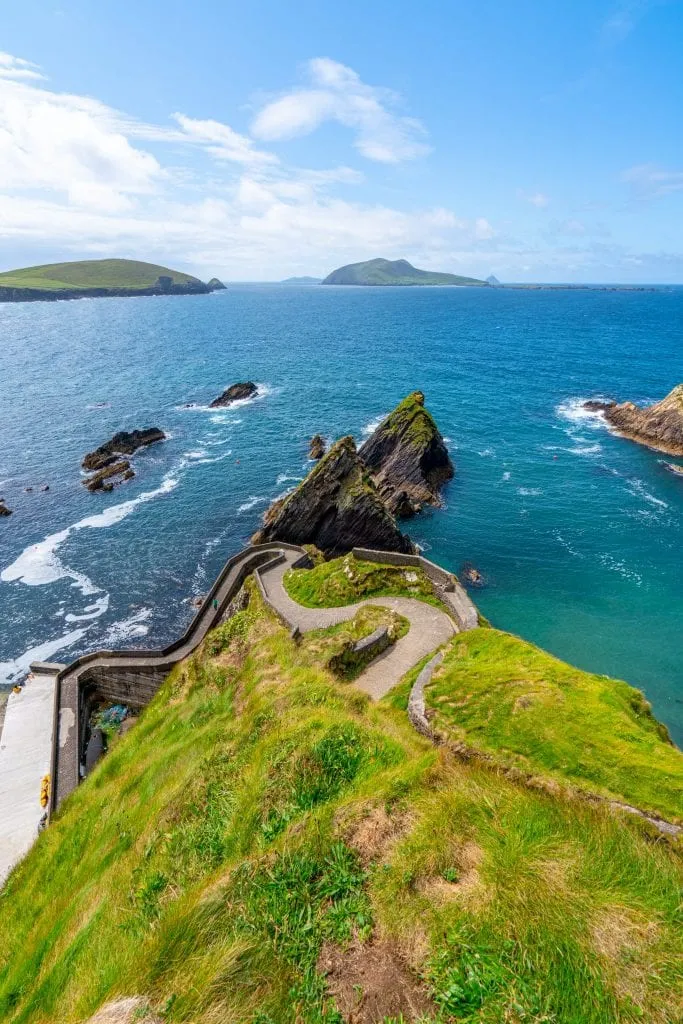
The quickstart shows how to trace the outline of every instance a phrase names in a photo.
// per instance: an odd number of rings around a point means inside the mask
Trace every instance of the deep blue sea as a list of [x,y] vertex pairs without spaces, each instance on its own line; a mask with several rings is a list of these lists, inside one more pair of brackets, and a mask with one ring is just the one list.
[[[307,471],[307,441],[317,431],[331,439],[350,432],[360,440],[408,392],[420,387],[450,447],[457,473],[446,492],[447,507],[416,518],[407,529],[432,558],[454,571],[470,560],[488,581],[474,597],[492,624],[519,634],[583,668],[623,678],[643,689],[679,744],[683,743],[683,587],[683,480],[666,471],[659,454],[612,435],[599,418],[582,413],[579,401],[594,394],[645,402],[657,400],[683,379],[683,288],[644,292],[325,288],[244,285],[211,295],[0,305],[0,493],[15,513],[0,523],[0,681],[12,679],[36,658],[66,661],[98,647],[166,644],[190,621],[193,596],[204,594],[225,560],[248,540],[269,502],[292,487]],[[162,426],[170,439],[135,456],[136,478],[109,494],[89,494],[81,484],[80,459],[118,430]],[[232,382],[249,379],[262,384],[263,398],[225,410],[209,411],[207,403]]]

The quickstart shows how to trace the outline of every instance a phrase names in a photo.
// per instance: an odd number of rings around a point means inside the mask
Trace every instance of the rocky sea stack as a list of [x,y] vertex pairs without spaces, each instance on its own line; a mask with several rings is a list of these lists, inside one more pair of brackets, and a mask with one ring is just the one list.
[[313,544],[330,557],[346,552],[361,543],[368,547],[407,553],[414,551],[414,545],[399,529],[393,516],[387,508],[358,454],[353,437],[346,437],[336,442],[301,484],[289,495],[273,504],[265,515],[263,526],[251,539],[256,543],[278,540],[301,544]]
[[311,439],[309,446],[309,458],[316,461],[320,460],[325,455],[326,449],[325,439],[319,434],[315,434]]
[[440,487],[454,475],[454,468],[443,439],[432,416],[425,408],[423,392],[416,391],[407,396],[383,422],[361,448],[359,455],[371,473],[382,497],[393,514],[404,517],[416,514],[424,504],[440,506]]
[[247,399],[254,397],[258,394],[258,388],[252,381],[234,383],[229,387],[218,397],[210,403],[210,408],[219,408],[228,406],[234,402]]
[[618,403],[593,400],[584,403],[585,409],[602,412],[606,420],[611,424],[625,437],[663,452],[674,455],[683,455],[683,384],[679,384],[661,401],[650,406],[640,407],[631,402]]
[[116,483],[131,479],[135,474],[128,460],[120,457],[134,454],[138,449],[165,439],[166,435],[159,427],[153,427],[140,430],[118,432],[107,442],[85,456],[82,462],[82,468],[93,475],[82,481],[89,491],[111,491]]
[[[330,558],[359,546],[402,552],[414,552],[414,544],[397,526],[396,517],[413,516],[425,504],[440,505],[440,486],[453,476],[454,470],[444,442],[433,419],[424,406],[424,394],[415,392],[405,398],[358,451],[352,437],[345,437],[335,443],[301,484],[290,494],[273,504],[265,515],[263,527],[252,537],[255,543],[276,540],[301,544],[314,544]],[[320,448],[313,443],[324,440],[317,434],[311,441],[311,459]]]

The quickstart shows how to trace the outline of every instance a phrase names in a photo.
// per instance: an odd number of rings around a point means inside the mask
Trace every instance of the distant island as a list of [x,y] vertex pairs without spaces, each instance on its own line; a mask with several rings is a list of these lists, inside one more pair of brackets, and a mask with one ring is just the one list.
[[323,282],[321,278],[309,276],[295,276],[283,280],[279,282],[282,285],[317,285]]
[[348,265],[335,270],[322,281],[323,285],[407,286],[465,286],[488,287],[487,283],[483,280],[446,273],[427,271],[416,268],[404,259],[392,261],[380,258]]
[[90,297],[204,294],[226,287],[215,277],[207,284],[190,275],[155,264],[125,259],[100,259],[49,264],[0,273],[0,302],[49,301]]

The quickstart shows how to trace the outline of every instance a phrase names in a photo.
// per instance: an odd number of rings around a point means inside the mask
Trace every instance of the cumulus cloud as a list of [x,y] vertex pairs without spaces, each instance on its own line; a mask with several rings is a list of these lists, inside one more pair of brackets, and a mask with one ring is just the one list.
[[644,199],[660,198],[675,192],[683,190],[683,171],[664,169],[652,163],[647,163],[630,168],[622,173],[622,180],[629,184],[637,198]]
[[383,163],[396,163],[425,155],[430,150],[424,141],[427,132],[418,120],[398,115],[391,110],[397,99],[389,90],[367,85],[353,69],[328,58],[316,58],[307,62],[306,71],[311,87],[293,90],[266,105],[257,115],[251,126],[252,133],[258,138],[268,141],[288,139],[309,134],[326,121],[335,121],[354,131],[354,146],[367,159]]

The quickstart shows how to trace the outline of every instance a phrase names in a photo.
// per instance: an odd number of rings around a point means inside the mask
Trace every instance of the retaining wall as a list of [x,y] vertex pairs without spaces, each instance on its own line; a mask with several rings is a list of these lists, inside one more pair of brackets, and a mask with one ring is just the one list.
[[479,623],[478,610],[465,590],[454,575],[420,555],[415,555],[381,551],[356,547],[352,549],[352,553],[357,559],[396,566],[411,566],[422,569],[438,589],[440,597],[452,613],[461,631],[466,631],[477,627]]

